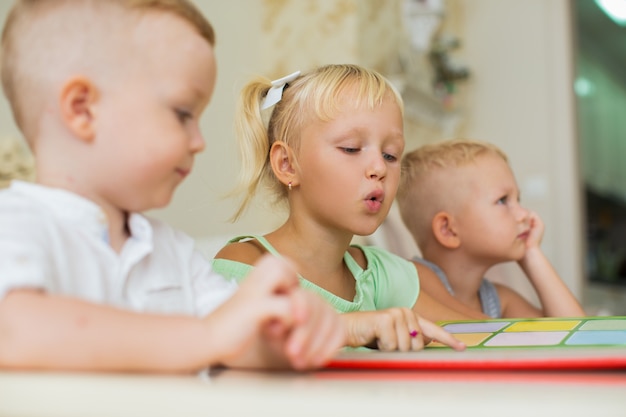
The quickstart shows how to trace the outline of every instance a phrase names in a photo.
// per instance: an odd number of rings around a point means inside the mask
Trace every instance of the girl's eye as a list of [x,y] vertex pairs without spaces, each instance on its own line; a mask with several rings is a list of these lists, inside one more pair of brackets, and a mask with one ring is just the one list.
[[183,123],[193,118],[193,115],[189,112],[185,110],[177,109],[175,109],[175,112],[177,117],[181,123]]
[[508,198],[508,196],[504,196],[500,198],[497,202],[497,204],[507,204]]
[[391,162],[396,162],[398,158],[394,155],[386,153],[383,153],[383,156],[386,161]]
[[357,153],[361,149],[357,148],[341,147],[340,149],[344,152],[350,154]]

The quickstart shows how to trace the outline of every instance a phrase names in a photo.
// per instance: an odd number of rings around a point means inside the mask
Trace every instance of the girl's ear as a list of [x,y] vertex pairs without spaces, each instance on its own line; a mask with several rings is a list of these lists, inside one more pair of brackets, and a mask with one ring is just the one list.
[[433,233],[438,242],[443,246],[450,249],[455,249],[459,247],[461,242],[456,229],[456,225],[453,216],[446,212],[438,212],[433,218],[431,225],[432,227]]
[[284,142],[280,141],[275,141],[270,148],[270,154],[269,156],[272,169],[279,181],[286,185],[290,184],[294,186],[298,185],[297,175],[295,168],[295,159],[292,148]]
[[85,142],[91,142],[95,135],[95,105],[98,99],[98,91],[96,87],[89,79],[82,77],[75,77],[67,81],[61,90],[60,101],[61,116],[68,129],[74,133],[76,137]]

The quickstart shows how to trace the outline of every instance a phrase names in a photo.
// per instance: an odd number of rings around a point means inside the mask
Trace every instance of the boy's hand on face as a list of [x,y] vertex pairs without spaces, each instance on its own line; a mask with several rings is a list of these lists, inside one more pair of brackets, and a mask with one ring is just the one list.
[[[540,246],[545,227],[543,222],[536,212],[529,212],[528,219],[530,228],[528,237],[526,240],[525,251],[523,257],[517,261],[518,263],[528,276],[528,268],[534,265],[541,265],[543,260],[545,260],[545,256],[542,251]],[[534,274],[530,274],[531,281]]]
[[540,246],[543,235],[544,234],[545,226],[538,214],[534,212],[530,212],[528,218],[529,216],[529,227],[530,225],[529,235],[526,241],[526,245],[527,249],[537,248]]

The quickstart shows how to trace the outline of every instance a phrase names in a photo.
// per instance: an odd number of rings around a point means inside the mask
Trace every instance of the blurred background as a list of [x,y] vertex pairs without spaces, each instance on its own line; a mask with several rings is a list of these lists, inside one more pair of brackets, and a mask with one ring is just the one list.
[[[215,27],[217,35],[218,83],[211,103],[200,124],[207,140],[207,150],[197,158],[193,173],[179,189],[170,207],[150,213],[193,235],[206,255],[211,257],[229,238],[240,234],[265,233],[280,224],[284,215],[260,195],[242,219],[235,224],[227,222],[238,202],[221,197],[233,186],[240,166],[233,136],[233,114],[238,91],[245,82],[258,73],[272,79],[327,63],[357,63],[380,71],[400,89],[405,100],[407,150],[428,142],[457,137],[480,139],[495,143],[507,153],[521,189],[522,203],[540,214],[547,226],[542,248],[572,291],[583,303],[589,314],[626,314],[626,162],[626,78],[626,28],[606,14],[594,0],[194,0]],[[0,187],[13,177],[33,179],[32,163],[13,122],[7,102],[0,101]],[[402,227],[394,207],[387,222],[373,235],[357,240],[383,246],[403,256],[416,255],[418,250]],[[537,299],[515,264],[504,264],[489,271],[488,278],[506,282],[532,299]],[[0,2],[0,17],[3,21],[11,2]],[[626,0],[612,0],[625,6]]]

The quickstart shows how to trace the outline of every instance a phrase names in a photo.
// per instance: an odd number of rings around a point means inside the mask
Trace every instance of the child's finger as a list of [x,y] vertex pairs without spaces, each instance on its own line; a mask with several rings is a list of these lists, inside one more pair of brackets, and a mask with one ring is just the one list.
[[420,333],[415,313],[411,310],[406,308],[395,308],[391,311],[396,315],[394,319],[395,323],[395,328],[397,343],[396,349],[400,351],[406,351],[413,350],[413,345],[417,346],[421,345],[421,337],[417,337]]
[[[290,357],[295,358],[299,357],[309,342],[311,335],[315,328],[317,318],[315,313],[309,312],[315,308],[309,305],[313,300],[308,299],[306,291],[302,289],[290,293],[291,312],[293,316],[299,318],[294,320],[294,327],[290,335],[287,347],[287,352]],[[308,319],[302,320],[303,316]]]
[[[289,295],[294,289],[299,287],[297,276],[291,265],[283,259],[270,255],[265,255],[256,264],[249,275],[241,285],[236,296],[245,305],[254,305],[253,321],[259,324],[280,321],[282,327],[287,328],[291,327],[295,320],[302,320],[302,318],[296,318],[294,312],[298,307],[291,302]],[[275,328],[278,326],[275,322],[271,327]]]
[[287,297],[281,296],[279,297],[270,297],[260,301],[255,306],[255,315],[258,323],[267,326],[267,330],[276,333],[282,333],[286,331],[294,324],[294,320],[292,312],[292,306],[290,301]]
[[306,369],[311,367],[315,367],[317,363],[324,362],[329,359],[328,354],[327,338],[330,331],[330,323],[322,318],[316,318],[308,323],[295,328],[290,337],[287,348],[288,353],[294,365],[298,369]]
[[345,330],[343,326],[343,321],[339,320],[338,314],[323,300],[316,295],[305,290],[301,290],[294,293],[293,300],[302,305],[307,305],[310,313],[307,320],[298,323],[290,335],[287,348],[287,352],[296,368],[303,369],[319,366],[331,359],[339,348],[345,344]]
[[376,322],[376,337],[379,350],[386,351],[392,351],[398,349],[398,330],[396,326],[397,322],[396,317],[393,316],[393,310],[384,310],[379,312]]
[[408,310],[409,315],[407,317],[408,336],[410,339],[410,350],[415,351],[422,350],[426,343],[424,340],[424,333],[420,326],[419,321],[417,316],[412,310]]
[[465,349],[465,344],[457,339],[451,334],[439,326],[421,317],[418,319],[425,336],[451,347],[457,351],[461,351]]
[[299,285],[297,275],[291,264],[285,260],[271,255],[264,255],[255,265],[249,275],[241,286],[241,289],[249,289],[256,294],[280,294],[288,292]]
[[265,330],[267,335],[273,338],[283,337],[282,336],[289,331],[289,328],[283,320],[270,319],[265,325]]

